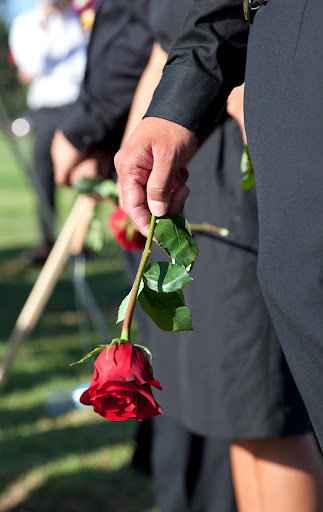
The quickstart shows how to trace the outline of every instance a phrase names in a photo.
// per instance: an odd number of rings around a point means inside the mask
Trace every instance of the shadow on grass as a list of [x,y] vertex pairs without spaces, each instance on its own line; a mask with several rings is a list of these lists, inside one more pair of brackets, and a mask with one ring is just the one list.
[[[93,370],[93,362],[89,361],[81,366],[70,367],[70,363],[79,360],[82,355],[92,349],[98,342],[94,335],[92,341],[89,337],[87,347],[81,345],[78,335],[74,332],[75,336],[66,340],[66,344],[62,343],[56,343],[55,347],[56,351],[50,350],[50,344],[46,338],[42,343],[43,338],[38,340],[34,339],[27,339],[23,347],[17,356],[17,364],[10,369],[6,382],[0,390],[0,400],[4,397],[8,396],[12,393],[21,392],[23,394],[34,389],[37,393],[37,387],[43,387],[48,383],[48,391],[53,387],[53,380],[66,381],[67,391],[72,386],[76,387],[80,380],[90,381]],[[0,427],[4,427],[1,420]],[[55,338],[55,333],[51,335]],[[54,387],[58,387],[55,382]],[[3,353],[5,354],[6,348]]]
[[[97,423],[87,423],[83,425],[70,425],[61,427],[53,425],[52,429],[44,432],[27,434],[13,434],[0,442],[1,461],[0,470],[1,485],[2,489],[10,485],[13,480],[17,480],[20,476],[33,470],[38,466],[49,463],[53,464],[61,459],[75,455],[81,458],[90,452],[119,444],[132,442],[137,424],[131,421],[119,422],[110,422],[103,420]],[[13,422],[16,417],[24,415],[26,411],[5,411]],[[36,408],[23,417],[26,422],[33,414],[37,415],[42,411]]]
[[[88,277],[87,281],[96,299],[100,304],[105,305],[117,302],[123,297],[127,289],[122,271],[108,275],[104,272],[99,272]],[[9,280],[1,283],[1,294],[2,296],[1,303],[7,309],[14,307],[19,310],[27,299],[37,278],[38,274],[35,274],[35,278],[30,280],[25,279],[25,275],[21,275],[21,279],[17,279],[17,274],[15,280]],[[63,311],[67,309],[72,309],[75,307],[74,296],[74,289],[72,279],[64,272],[60,278],[49,300],[48,305],[51,309],[58,311]]]
[[[1,269],[0,282],[1,289],[0,300],[0,306],[4,320],[1,325],[1,331],[0,338],[4,339],[8,337],[23,306],[26,301],[39,274],[40,269],[29,267],[21,260],[21,248],[0,251],[0,265]],[[102,309],[106,308],[115,310],[127,292],[127,288],[120,260],[118,248],[112,247],[96,259],[87,263],[87,281],[97,302]],[[76,309],[74,293],[73,280],[65,269],[59,279],[45,309],[45,313],[72,311]],[[54,331],[55,336],[60,330],[58,321]],[[61,327],[67,329],[66,323]],[[43,332],[36,330],[37,334]]]
[[[1,408],[1,429],[4,429],[8,427],[13,427],[18,426],[22,423],[26,424],[34,422],[42,418],[46,414],[46,410],[45,406],[39,406],[35,407],[31,407],[23,410],[19,409],[13,409]],[[0,447],[2,442],[0,441]]]
[[[137,424],[133,422],[82,421],[82,414],[63,415],[57,418],[50,417],[45,403],[47,390],[61,385],[69,388],[86,375],[89,381],[91,374],[84,369],[74,370],[68,367],[69,362],[77,360],[84,351],[80,342],[72,281],[65,270],[61,276],[41,320],[29,338],[23,345],[5,387],[1,391],[0,427],[2,438],[0,442],[0,488],[8,490],[13,485],[22,490],[29,476],[35,473],[42,478],[40,486],[30,487],[30,491],[20,496],[30,496],[27,502],[14,502],[12,506],[22,505],[22,511],[35,512],[143,512],[151,502],[149,480],[132,472],[128,462],[131,455],[131,446]],[[7,338],[40,270],[29,269],[20,259],[22,249],[17,248],[12,250],[0,251],[0,307],[3,314],[0,338]],[[126,286],[120,259],[120,250],[112,244],[98,259],[87,264],[87,279],[107,321],[115,322],[116,307],[125,294]],[[109,467],[109,457],[117,457],[121,457],[118,468]],[[71,459],[76,468],[64,467],[66,461]],[[91,462],[93,470],[87,467],[87,461]],[[5,345],[1,345],[1,355]],[[96,464],[96,452],[99,458]]]
[[51,478],[39,488],[31,493],[28,499],[21,505],[24,512],[132,512],[143,512],[152,506],[152,497],[151,486],[149,478],[137,474],[128,464],[120,469],[113,471],[106,471],[88,470]]
[[[51,459],[60,458],[67,454],[87,452],[100,447],[128,441],[132,439],[137,425],[134,421],[111,422],[103,419],[97,423],[87,423],[84,425],[69,425],[62,428],[57,427],[47,431],[34,434],[17,434],[8,439],[0,441],[0,452],[3,457],[18,456],[24,454],[33,454],[36,447],[41,454],[42,458]],[[40,408],[36,408],[29,415],[40,413]],[[18,417],[19,411],[14,411],[14,414]],[[25,411],[20,411],[20,414],[25,414]],[[22,417],[27,420],[28,415]],[[10,415],[10,412],[6,411],[5,413]],[[68,440],[68,444],[64,443]]]

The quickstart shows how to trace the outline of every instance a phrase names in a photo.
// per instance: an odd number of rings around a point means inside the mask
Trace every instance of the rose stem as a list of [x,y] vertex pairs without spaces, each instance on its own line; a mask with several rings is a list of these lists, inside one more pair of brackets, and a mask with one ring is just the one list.
[[137,295],[144,270],[147,261],[151,253],[151,248],[154,231],[156,223],[156,217],[152,215],[151,219],[149,232],[137,272],[132,289],[128,306],[122,327],[121,338],[122,339],[130,342],[130,329],[134,310],[136,303]]
[[224,237],[228,236],[229,232],[229,230],[225,228],[222,228],[205,222],[200,224],[194,223],[189,223],[190,227],[192,231],[196,231],[203,232],[203,231],[208,232],[213,232],[218,234],[223,237]]

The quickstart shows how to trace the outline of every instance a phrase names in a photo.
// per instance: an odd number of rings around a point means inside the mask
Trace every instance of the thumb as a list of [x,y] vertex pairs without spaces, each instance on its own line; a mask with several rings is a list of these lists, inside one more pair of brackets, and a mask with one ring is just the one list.
[[155,157],[152,170],[147,183],[147,200],[149,209],[154,216],[161,217],[167,213],[171,200],[172,185],[173,177],[176,171],[173,161],[169,158],[165,157],[161,158]]

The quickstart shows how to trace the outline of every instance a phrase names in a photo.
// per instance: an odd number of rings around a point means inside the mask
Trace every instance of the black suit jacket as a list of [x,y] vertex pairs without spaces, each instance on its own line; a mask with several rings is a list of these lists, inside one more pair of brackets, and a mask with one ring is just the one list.
[[184,126],[193,132],[202,140],[215,128],[216,120],[233,87],[243,84],[249,27],[243,16],[242,0],[195,0],[184,21],[180,33],[171,47],[167,64],[164,70],[163,76],[146,115],[164,118]]
[[153,41],[152,31],[148,23],[150,0],[103,0],[99,6],[88,50],[88,57],[85,75],[80,95],[69,116],[65,118],[60,127],[71,143],[80,151],[86,150],[93,146],[102,146],[105,150],[113,152],[118,148],[124,129],[135,88],[149,58]]

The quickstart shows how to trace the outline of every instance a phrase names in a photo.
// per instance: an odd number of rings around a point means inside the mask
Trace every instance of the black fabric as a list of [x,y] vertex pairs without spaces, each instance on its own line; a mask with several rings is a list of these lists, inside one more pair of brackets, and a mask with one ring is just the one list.
[[[185,205],[191,222],[209,222],[228,228],[231,236],[226,241],[199,234],[198,239],[200,254],[193,271],[194,282],[185,289],[185,296],[191,308],[195,331],[172,334],[161,332],[139,309],[138,314],[144,343],[148,343],[153,351],[155,374],[162,382],[164,389],[157,396],[166,414],[180,422],[188,429],[202,435],[228,438],[285,436],[304,432],[311,429],[307,415],[282,353],[262,297],[256,277],[258,238],[257,203],[254,189],[246,193],[240,186],[240,160],[243,146],[239,127],[233,119],[222,116],[219,126],[199,150],[189,165],[191,176],[189,184],[193,192]],[[129,267],[134,275],[138,256],[128,254]],[[166,19],[161,17],[160,32],[168,33]],[[163,253],[155,246],[152,256],[159,259]],[[169,33],[174,33],[174,25],[170,24]],[[189,110],[185,93],[185,108]],[[178,68],[169,66],[173,72]]]
[[178,34],[182,22],[187,12],[193,1],[194,0],[151,0],[150,19],[150,25],[154,35],[154,40],[158,42],[164,50],[168,53],[171,44]]
[[70,116],[65,119],[61,126],[62,131],[72,144],[80,151],[84,151],[95,145],[101,146],[106,150],[113,153],[118,149],[126,122],[133,95],[139,79],[148,60],[153,42],[151,30],[148,24],[150,0],[103,0],[98,10],[88,50],[88,58],[84,81],[80,95]]
[[[275,437],[299,434],[311,429],[306,411],[289,371],[264,303],[256,277],[258,238],[257,207],[255,189],[247,192],[240,187],[240,158],[243,145],[239,127],[233,119],[227,118],[201,147],[188,166],[190,173],[189,185],[192,191],[187,201],[186,214],[190,222],[208,222],[229,228],[230,234],[227,240],[201,234],[196,236],[199,247],[199,254],[192,273],[194,280],[183,290],[187,304],[191,307],[194,331],[170,334],[160,331],[138,307],[138,315],[142,342],[149,345],[153,354],[153,364],[156,377],[162,382],[163,392],[154,392],[166,415],[180,422],[188,429],[200,435],[230,439]],[[135,253],[127,256],[133,277],[139,256]],[[165,258],[164,253],[154,245],[151,261]]]
[[135,450],[131,462],[132,466],[137,470],[142,472],[148,475],[151,475],[151,464],[152,442],[152,438],[153,434],[152,429],[152,420],[153,419],[149,418],[143,421],[138,422],[137,431],[135,438]]
[[323,36],[322,32],[323,6],[321,0],[301,0],[295,3],[291,0],[272,0],[256,14],[250,37],[246,81],[246,98],[245,109],[247,133],[256,174],[260,227],[259,278],[266,301],[288,361],[309,411],[321,445],[323,441],[323,287],[323,267],[322,263],[323,243],[323,176],[322,171],[323,149],[322,117],[323,113]]
[[[319,0],[298,2],[271,0],[267,5],[261,7],[255,17],[249,46],[246,103],[247,134],[249,138],[259,197],[260,243],[259,277],[264,295],[287,358],[310,413],[321,444],[323,440],[322,383],[322,331],[323,327],[320,254],[322,242],[321,175],[322,147],[322,32],[320,26],[323,5]],[[246,48],[249,26],[243,20],[239,1],[227,0],[212,1],[196,0],[179,37],[175,42],[164,74],[147,114],[171,120],[189,128],[202,138],[213,125],[223,99],[232,86],[243,80]],[[218,38],[219,30],[225,27],[224,39]]]
[[67,105],[59,108],[42,108],[34,112],[35,120],[35,132],[34,157],[35,171],[40,184],[44,192],[44,196],[47,198],[48,204],[52,209],[53,214],[51,227],[45,220],[42,213],[42,206],[40,198],[38,198],[38,213],[43,242],[46,243],[53,243],[52,233],[54,233],[54,194],[55,190],[54,181],[53,165],[50,153],[51,145],[55,131],[64,117],[70,112],[71,106]]
[[229,443],[221,439],[210,439],[202,437],[190,432],[179,423],[166,416],[153,417],[153,440],[152,461],[156,500],[160,512],[237,512],[232,483],[229,453]]
[[157,88],[146,116],[160,117],[181,124],[196,134],[201,142],[214,128],[219,114],[232,88],[241,84],[244,80],[245,64],[249,25],[243,18],[242,0],[195,0],[183,24],[179,35],[171,47],[167,64],[164,70],[163,76]]

